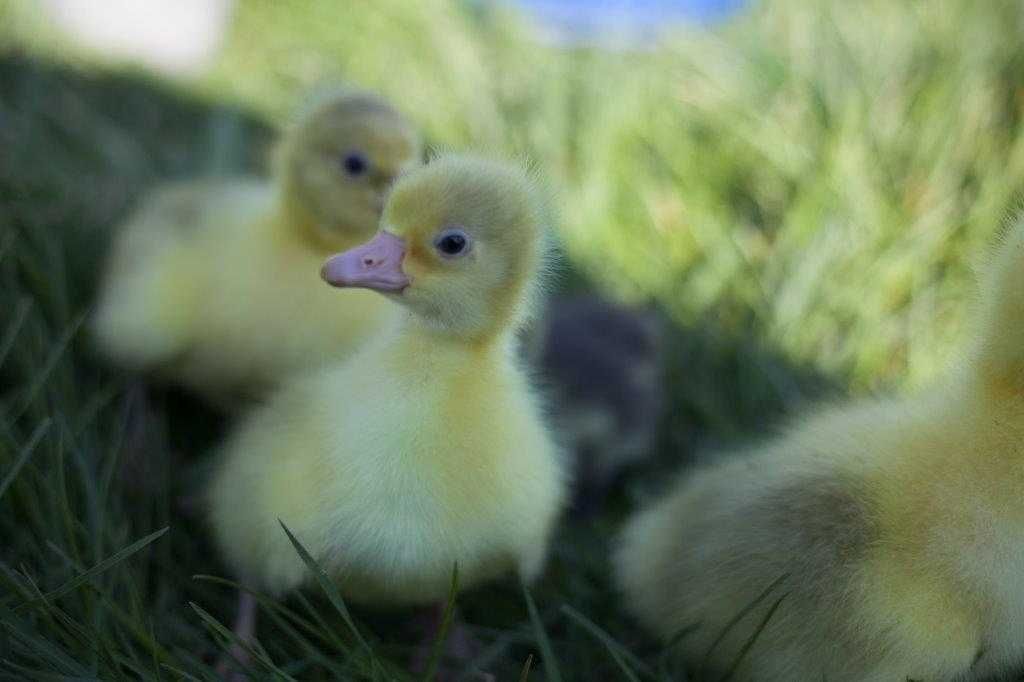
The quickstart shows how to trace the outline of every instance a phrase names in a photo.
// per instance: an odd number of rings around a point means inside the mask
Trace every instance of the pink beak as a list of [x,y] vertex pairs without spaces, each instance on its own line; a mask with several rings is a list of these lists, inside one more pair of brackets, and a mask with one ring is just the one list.
[[401,268],[405,254],[405,242],[393,234],[382,230],[369,242],[333,256],[327,260],[321,269],[321,278],[334,287],[354,287],[371,289],[381,292],[400,292],[411,282]]

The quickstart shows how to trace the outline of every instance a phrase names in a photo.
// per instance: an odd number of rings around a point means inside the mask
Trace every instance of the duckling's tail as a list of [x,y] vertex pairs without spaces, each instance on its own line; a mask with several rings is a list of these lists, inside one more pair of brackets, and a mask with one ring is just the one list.
[[1024,400],[1024,213],[1020,213],[1012,222],[994,252],[982,277],[980,292],[978,330],[970,369],[986,398],[1000,401],[1013,400]]

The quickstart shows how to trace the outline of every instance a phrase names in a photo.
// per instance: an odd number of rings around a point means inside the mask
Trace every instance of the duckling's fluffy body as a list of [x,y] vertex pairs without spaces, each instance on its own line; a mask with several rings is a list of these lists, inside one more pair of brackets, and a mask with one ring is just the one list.
[[279,517],[335,576],[349,599],[374,603],[419,603],[443,599],[449,589],[453,564],[458,560],[460,585],[469,586],[515,567],[531,579],[541,566],[552,515],[560,496],[561,476],[521,374],[511,368],[504,347],[468,355],[459,348],[426,348],[436,340],[409,338],[395,329],[344,365],[298,384],[253,418],[228,448],[229,458],[214,487],[214,524],[230,564],[241,574],[276,592],[297,587],[308,571],[277,522]]
[[664,401],[662,378],[662,331],[659,320],[652,312],[636,310],[591,295],[559,298],[549,303],[542,330],[535,333],[534,354],[551,397],[551,419],[556,431],[573,452],[576,486],[575,503],[578,512],[591,512],[600,508],[603,498],[620,474],[651,456]]
[[[182,384],[211,396],[258,395],[280,378],[302,368],[319,364],[362,342],[391,312],[380,298],[367,291],[330,292],[316,275],[324,256],[282,230],[282,223],[272,218],[276,198],[260,183],[225,182],[220,186],[184,184],[164,189],[137,215],[111,266],[117,271],[117,284],[107,291],[96,326],[106,351],[132,368],[163,371]],[[178,221],[173,230],[165,229],[173,221]]]
[[[648,626],[666,639],[691,627],[676,645],[690,663],[721,673],[737,665],[735,679],[862,681],[977,679],[1008,672],[1024,660],[1024,438],[1024,224],[1019,222],[999,251],[984,289],[977,340],[947,381],[919,396],[827,409],[799,423],[775,442],[682,478],[669,495],[638,515],[627,528],[615,558],[627,606]],[[768,623],[739,663],[741,650],[766,618]],[[715,644],[733,618],[755,603],[754,607]]]
[[[292,372],[353,352],[391,313],[384,301],[367,291],[332,293],[317,279],[318,268],[328,253],[363,241],[374,232],[388,181],[406,165],[414,162],[418,143],[408,124],[384,104],[367,95],[346,93],[316,108],[285,136],[278,151],[278,177],[275,183],[245,178],[172,183],[154,190],[119,231],[92,327],[99,344],[108,357],[131,369],[153,371],[216,400],[257,396]],[[361,178],[347,177],[338,157],[356,149],[372,166]]]
[[[404,290],[387,294],[403,307],[393,323],[348,361],[290,384],[264,408],[254,412],[229,442],[209,493],[212,527],[229,565],[245,580],[275,593],[297,587],[309,573],[278,523],[282,521],[336,580],[346,599],[381,605],[418,604],[446,598],[455,564],[464,588],[514,569],[530,580],[540,570],[551,530],[563,503],[565,484],[556,450],[543,425],[536,400],[515,358],[513,334],[537,266],[533,216],[502,204],[531,201],[523,176],[501,166],[456,157],[438,160],[400,181],[384,218],[382,238],[406,245],[401,268],[412,280]],[[457,262],[434,254],[435,233],[449,225],[462,226],[476,241],[471,253]]]

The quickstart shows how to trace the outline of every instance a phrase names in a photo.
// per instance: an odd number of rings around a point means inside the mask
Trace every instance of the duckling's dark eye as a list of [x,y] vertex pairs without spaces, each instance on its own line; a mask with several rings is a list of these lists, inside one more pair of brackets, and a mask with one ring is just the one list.
[[467,252],[470,244],[470,238],[464,231],[457,229],[449,229],[442,232],[435,240],[435,246],[442,255],[448,257],[454,257],[462,255]]
[[365,156],[357,152],[351,152],[344,155],[342,158],[341,164],[346,173],[352,176],[359,176],[363,174],[367,171],[369,164]]

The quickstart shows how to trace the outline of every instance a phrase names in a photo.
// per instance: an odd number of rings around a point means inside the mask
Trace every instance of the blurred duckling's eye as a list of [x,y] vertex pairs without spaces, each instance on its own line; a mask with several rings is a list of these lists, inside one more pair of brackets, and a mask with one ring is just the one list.
[[434,242],[434,246],[441,255],[448,258],[458,257],[466,254],[469,250],[471,243],[470,237],[461,229],[453,228],[451,229],[446,229],[437,236]]
[[348,175],[355,177],[363,175],[368,169],[369,163],[366,157],[362,154],[358,152],[350,152],[343,155],[341,162],[341,166]]

